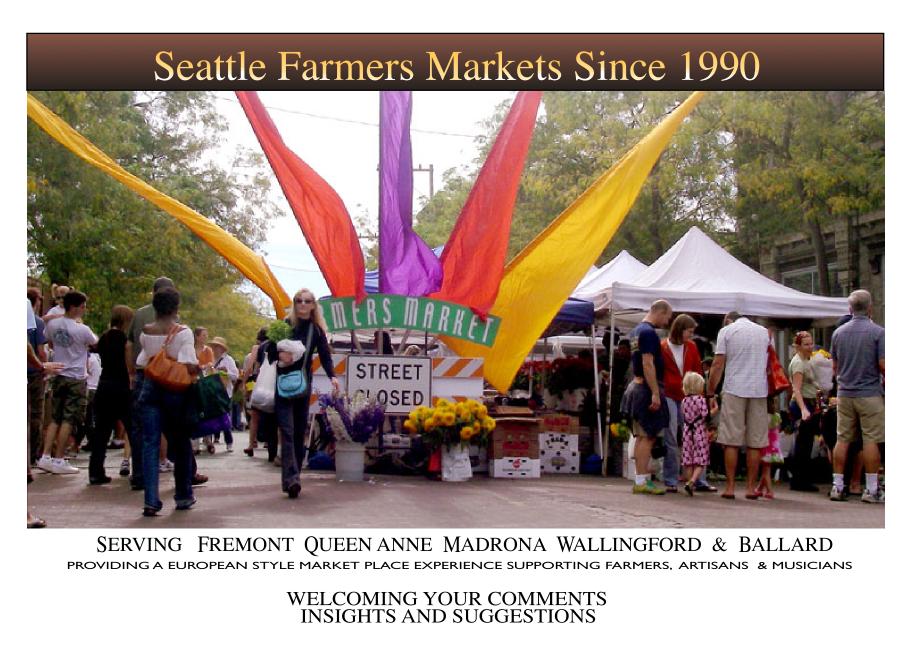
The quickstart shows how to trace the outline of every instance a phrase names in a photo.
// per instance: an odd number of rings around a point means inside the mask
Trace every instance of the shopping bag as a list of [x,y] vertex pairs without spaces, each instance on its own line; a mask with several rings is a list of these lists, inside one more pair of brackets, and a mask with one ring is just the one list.
[[261,367],[251,395],[250,406],[255,409],[268,413],[274,413],[274,403],[276,383],[276,363],[265,362]]
[[228,429],[231,424],[229,414],[231,407],[231,401],[220,378],[219,374],[212,374],[200,378],[192,387],[197,414],[197,424],[191,429],[191,438],[198,438]]

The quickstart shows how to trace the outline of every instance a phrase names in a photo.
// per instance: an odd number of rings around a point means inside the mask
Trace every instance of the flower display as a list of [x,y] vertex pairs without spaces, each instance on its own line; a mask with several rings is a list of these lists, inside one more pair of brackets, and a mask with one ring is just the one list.
[[594,378],[592,362],[578,358],[561,358],[553,361],[550,374],[547,380],[547,388],[551,393],[559,396],[565,391],[571,391],[581,388],[591,388],[594,383]]
[[320,412],[337,441],[366,443],[375,432],[381,427],[385,413],[385,407],[376,400],[359,392],[351,398],[339,393],[323,394],[319,396]]
[[490,432],[495,428],[495,421],[487,413],[487,408],[482,403],[472,400],[455,403],[441,397],[433,408],[422,406],[411,411],[403,427],[412,434],[420,434],[425,443],[435,448],[444,445],[486,445]]

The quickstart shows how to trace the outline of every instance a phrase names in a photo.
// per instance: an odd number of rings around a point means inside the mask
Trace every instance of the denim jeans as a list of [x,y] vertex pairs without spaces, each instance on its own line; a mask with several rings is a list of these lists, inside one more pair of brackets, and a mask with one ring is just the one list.
[[177,505],[190,504],[193,500],[191,485],[192,467],[192,459],[188,412],[189,396],[188,392],[172,392],[164,389],[151,380],[144,380],[139,400],[143,439],[142,451],[143,457],[144,505],[158,509],[163,506],[159,496],[159,465],[160,435],[165,434],[174,463],[173,473],[175,481],[175,500]]
[[[682,428],[684,424],[681,402],[670,398],[666,398],[669,411],[669,424],[665,431],[664,440],[666,451],[663,467],[664,485],[677,487],[681,468],[678,452],[678,430]],[[698,484],[704,486],[708,485],[706,478],[707,471],[705,467],[697,482]]]
[[[130,482],[132,486],[143,486],[143,438],[141,408],[139,400],[144,383],[144,373],[143,369],[136,369],[132,390],[131,422],[127,429],[131,447],[131,469]],[[159,460],[157,455],[156,461],[157,467]]]
[[277,396],[275,400],[275,413],[277,424],[280,429],[281,442],[282,486],[283,491],[287,491],[292,484],[300,482],[300,473],[306,450],[305,445],[305,435],[307,426],[310,395],[308,391],[303,398],[288,399]]

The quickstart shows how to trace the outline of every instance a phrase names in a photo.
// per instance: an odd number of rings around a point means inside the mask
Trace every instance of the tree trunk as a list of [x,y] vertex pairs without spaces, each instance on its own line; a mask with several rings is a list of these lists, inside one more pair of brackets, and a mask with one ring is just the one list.
[[830,296],[830,289],[827,262],[824,240],[822,230],[819,222],[817,218],[812,218],[808,220],[812,244],[814,252],[818,281],[817,295]]

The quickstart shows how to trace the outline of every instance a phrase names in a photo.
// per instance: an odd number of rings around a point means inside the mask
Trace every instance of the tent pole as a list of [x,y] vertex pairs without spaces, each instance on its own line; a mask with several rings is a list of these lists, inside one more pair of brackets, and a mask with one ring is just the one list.
[[609,351],[608,390],[608,394],[605,430],[602,437],[603,449],[602,475],[607,477],[607,454],[608,438],[611,426],[613,398],[612,396],[613,388],[613,366],[614,352],[616,345],[614,337],[615,331],[615,319],[613,307],[610,310],[610,325],[609,332],[610,336]]
[[596,410],[596,420],[598,424],[597,429],[602,447],[602,453],[600,457],[605,460],[604,433],[602,430],[602,426],[600,406],[600,395],[599,397],[600,386],[595,338],[596,334],[594,323],[591,327],[591,347],[593,360],[594,378],[594,394]]

